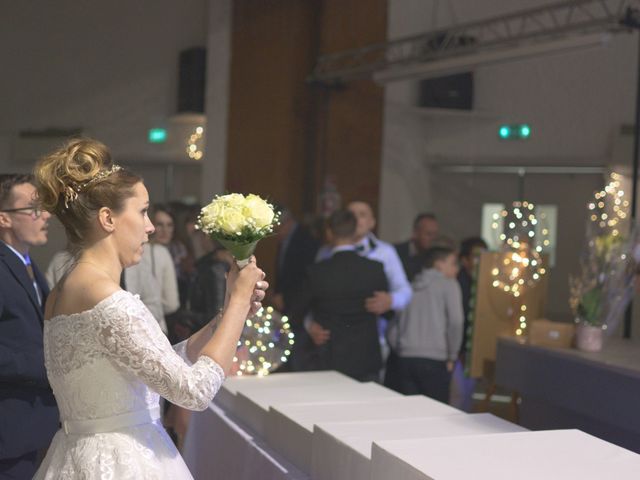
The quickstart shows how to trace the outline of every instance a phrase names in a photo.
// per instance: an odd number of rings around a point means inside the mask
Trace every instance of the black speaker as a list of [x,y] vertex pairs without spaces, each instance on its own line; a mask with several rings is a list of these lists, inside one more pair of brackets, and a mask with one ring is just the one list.
[[469,110],[473,109],[473,76],[472,72],[458,74],[423,80],[419,83],[419,99],[418,106],[423,107],[452,109]]
[[178,113],[184,113],[188,112],[199,113],[204,113],[204,107],[206,76],[206,49],[203,47],[194,47],[181,52],[179,56],[178,107]]

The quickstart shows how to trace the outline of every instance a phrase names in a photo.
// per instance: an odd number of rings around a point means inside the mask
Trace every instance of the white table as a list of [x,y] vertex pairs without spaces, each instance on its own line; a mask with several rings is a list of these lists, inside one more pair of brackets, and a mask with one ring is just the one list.
[[[640,455],[575,430],[510,433],[496,433],[520,428],[486,415],[468,415],[424,397],[404,397],[376,384],[363,384],[331,374],[286,376],[277,375],[241,382],[231,381],[228,386],[237,417],[214,405],[204,412],[194,414],[185,440],[184,457],[196,480],[307,480],[313,479],[420,480],[434,479],[441,480],[534,480],[575,479],[586,480],[623,480],[640,478]],[[304,471],[290,461],[305,467]]]
[[304,386],[294,387],[266,387],[261,389],[242,391],[238,391],[235,406],[235,412],[239,420],[251,428],[254,432],[262,437],[266,437],[266,427],[268,414],[270,406],[303,403],[321,403],[343,401],[377,400],[387,398],[399,398],[403,396],[374,382],[361,383],[356,382],[352,383]]
[[363,421],[358,421],[339,423],[320,423],[315,426],[313,437],[313,457],[310,472],[313,480],[371,480],[371,450],[373,441],[460,436],[494,433],[521,432],[526,429],[489,414],[475,414],[469,415],[461,413],[456,415]]
[[479,480],[607,480],[637,480],[640,476],[640,456],[627,450],[577,430],[548,431],[437,438],[433,439],[382,441],[373,443],[371,463],[371,480],[401,479],[406,480],[453,480],[470,479]]
[[206,411],[193,413],[185,440],[183,457],[195,480],[310,480],[309,476],[297,469],[279,456],[261,439],[255,436],[226,415],[223,410],[212,404]]
[[348,376],[335,371],[318,371],[316,372],[291,372],[274,374],[262,377],[256,376],[250,376],[230,377],[225,380],[222,387],[214,399],[215,403],[231,413],[235,412],[235,403],[238,392],[242,392],[266,388],[283,387],[295,387],[319,385],[354,384],[359,383]]
[[271,404],[266,425],[266,440],[274,449],[303,471],[310,472],[312,461],[314,426],[322,422],[348,422],[356,420],[397,419],[425,416],[466,415],[454,408],[423,396],[397,396],[389,398],[370,399],[363,401],[300,404]]

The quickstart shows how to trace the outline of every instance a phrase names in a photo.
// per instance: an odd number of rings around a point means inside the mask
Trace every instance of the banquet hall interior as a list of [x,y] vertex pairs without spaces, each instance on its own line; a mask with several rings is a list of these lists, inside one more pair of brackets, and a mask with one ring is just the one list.
[[[141,175],[149,192],[154,232],[147,247],[167,257],[167,275],[124,276],[125,287],[146,302],[172,344],[187,338],[224,307],[225,279],[235,253],[204,233],[199,212],[217,196],[234,193],[259,195],[277,212],[279,225],[256,246],[255,255],[270,284],[261,312],[247,319],[232,369],[210,407],[199,413],[164,404],[162,420],[195,479],[430,479],[637,478],[640,465],[640,239],[637,190],[640,159],[640,0],[218,0],[60,1],[28,0],[3,3],[0,18],[0,91],[0,174],[30,173],[38,160],[72,137],[88,137],[107,144],[116,163]],[[60,279],[59,261],[68,244],[60,221],[52,217],[46,243],[29,251],[53,288]],[[341,266],[345,250],[362,262]],[[0,361],[0,393],[7,378]]]

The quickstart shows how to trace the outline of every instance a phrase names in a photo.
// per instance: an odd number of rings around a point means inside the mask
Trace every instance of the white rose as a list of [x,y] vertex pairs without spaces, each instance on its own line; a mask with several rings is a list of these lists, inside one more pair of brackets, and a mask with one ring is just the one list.
[[220,197],[220,198],[224,203],[226,207],[233,207],[238,209],[242,208],[245,201],[245,197],[241,194],[234,193],[230,194]]
[[253,218],[255,222],[255,226],[259,229],[266,227],[272,223],[274,216],[273,210],[267,202],[258,196],[252,194],[247,196],[244,205],[245,215]]
[[203,231],[210,233],[217,227],[217,218],[219,217],[221,208],[219,202],[218,204],[216,200],[202,208],[199,223]]
[[202,213],[203,223],[208,224],[215,223],[216,219],[221,213],[221,205],[217,202],[213,202],[202,209]]
[[226,233],[231,234],[235,234],[241,231],[246,222],[244,217],[240,211],[234,208],[225,208],[222,212],[218,219],[218,222],[220,226]]

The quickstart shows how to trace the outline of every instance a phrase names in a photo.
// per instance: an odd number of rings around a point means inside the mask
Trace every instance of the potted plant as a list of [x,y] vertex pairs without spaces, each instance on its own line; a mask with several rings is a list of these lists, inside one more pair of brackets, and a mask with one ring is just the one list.
[[601,323],[601,316],[602,296],[603,290],[601,285],[597,284],[583,294],[576,308],[576,320],[577,324],[576,333],[576,347],[581,350],[593,352],[602,350],[603,338],[603,332],[607,327]]
[[592,352],[602,350],[604,333],[614,330],[619,323],[632,296],[634,269],[633,246],[636,242],[634,229],[626,236],[599,235],[588,239],[586,251],[581,257],[580,274],[570,278],[571,305],[577,325],[576,332],[576,347],[581,350]]

